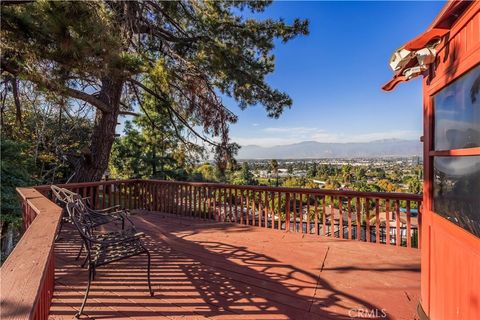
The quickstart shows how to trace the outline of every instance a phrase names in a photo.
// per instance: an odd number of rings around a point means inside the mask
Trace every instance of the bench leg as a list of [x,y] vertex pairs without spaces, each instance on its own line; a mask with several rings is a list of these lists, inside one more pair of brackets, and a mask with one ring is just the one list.
[[90,264],[89,267],[89,269],[88,282],[85,294],[84,299],[80,308],[79,312],[76,315],[75,313],[75,318],[79,318],[83,313],[84,308],[87,300],[90,288],[94,273],[94,266],[93,268]]
[[151,296],[154,296],[154,291],[152,290],[151,283],[150,275],[151,267],[151,257],[149,252],[148,250],[146,251],[147,255],[148,262],[147,267],[147,277],[149,292]]
[[74,259],[77,260],[80,258],[80,257],[83,251],[84,245],[83,241],[82,240],[82,244],[80,249],[78,253],[76,258]]

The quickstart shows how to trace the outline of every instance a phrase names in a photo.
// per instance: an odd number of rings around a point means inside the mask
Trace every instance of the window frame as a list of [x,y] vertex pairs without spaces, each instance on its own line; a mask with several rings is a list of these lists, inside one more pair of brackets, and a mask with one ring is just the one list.
[[480,238],[478,235],[472,233],[468,230],[450,220],[446,216],[435,211],[434,206],[435,199],[434,198],[434,171],[434,157],[455,157],[476,156],[480,156],[480,147],[440,150],[435,150],[435,95],[445,88],[452,84],[471,71],[480,66],[480,64],[474,64],[472,67],[465,70],[440,87],[437,87],[435,91],[429,92],[424,101],[427,103],[427,118],[425,119],[429,125],[428,130],[424,133],[428,135],[424,148],[426,149],[424,163],[429,166],[425,168],[425,177],[429,179],[428,187],[426,191],[424,187],[424,190],[429,197],[428,208],[430,212],[454,225],[477,239]]

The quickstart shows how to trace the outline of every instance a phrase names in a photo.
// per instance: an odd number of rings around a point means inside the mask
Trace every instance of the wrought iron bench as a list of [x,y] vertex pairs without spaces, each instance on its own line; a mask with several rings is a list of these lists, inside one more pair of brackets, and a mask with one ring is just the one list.
[[[65,222],[73,223],[73,222],[66,209],[66,205],[70,202],[76,202],[88,216],[89,223],[93,229],[106,224],[121,222],[121,234],[125,235],[127,234],[131,235],[137,232],[133,223],[128,217],[129,213],[128,210],[120,210],[120,206],[115,206],[99,210],[92,209],[88,202],[88,198],[83,198],[78,194],[67,189],[52,185],[51,188],[56,203],[63,208],[64,213],[57,236],[58,239]],[[76,260],[79,259],[83,251],[84,246],[83,243],[77,255]],[[130,223],[129,229],[125,229],[125,219]],[[111,236],[119,231],[109,232]],[[82,265],[83,268],[87,261],[87,257]]]
[[155,295],[151,286],[150,274],[151,264],[151,259],[149,251],[145,247],[141,239],[145,235],[142,233],[131,234],[123,231],[96,235],[93,232],[93,226],[88,213],[78,199],[75,201],[67,203],[66,208],[69,216],[79,233],[81,237],[87,252],[88,272],[88,282],[83,302],[79,311],[75,316],[77,318],[82,315],[89,294],[91,283],[95,278],[96,271],[97,267],[102,266],[117,261],[144,254],[147,254],[147,277],[148,289],[151,296]]
[[125,229],[125,219],[133,226],[133,222],[128,217],[129,213],[128,210],[121,210],[119,205],[99,210],[91,208],[88,198],[83,198],[78,194],[67,189],[52,185],[51,188],[56,203],[64,209],[64,215],[58,233],[59,235],[65,222],[71,222],[70,218],[65,210],[66,204],[69,202],[78,200],[80,205],[82,205],[89,215],[94,227],[96,227],[114,222],[121,222],[122,229]]

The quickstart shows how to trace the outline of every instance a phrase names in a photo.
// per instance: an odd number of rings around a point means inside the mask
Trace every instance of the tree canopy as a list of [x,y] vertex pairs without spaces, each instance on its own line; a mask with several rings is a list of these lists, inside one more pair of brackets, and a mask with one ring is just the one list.
[[167,110],[170,119],[182,124],[196,140],[212,145],[225,163],[238,148],[229,141],[229,124],[237,120],[236,115],[226,108],[221,99],[222,95],[233,97],[241,108],[258,104],[263,104],[269,117],[278,117],[286,107],[290,107],[293,101],[287,94],[271,87],[264,77],[274,71],[274,39],[286,42],[299,34],[308,34],[308,21],[295,19],[290,25],[282,20],[266,19],[261,21],[244,15],[249,10],[251,16],[266,9],[271,1],[203,1],[39,1],[26,3],[2,2],[1,58],[2,88],[13,95],[19,120],[21,120],[22,101],[17,94],[23,87],[21,82],[34,83],[36,90],[83,102],[95,108],[96,112],[89,145],[75,162],[75,181],[99,180],[107,168],[119,114],[132,112],[134,107],[142,104],[142,95],[154,96],[156,108]]

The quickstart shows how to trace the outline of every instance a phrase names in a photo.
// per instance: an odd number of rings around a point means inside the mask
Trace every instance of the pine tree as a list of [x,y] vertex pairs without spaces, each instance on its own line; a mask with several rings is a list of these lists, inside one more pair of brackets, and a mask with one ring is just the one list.
[[[70,99],[81,100],[96,108],[95,122],[89,146],[76,161],[76,181],[99,180],[107,168],[118,116],[129,112],[143,92],[163,102],[156,107],[164,108],[198,138],[224,153],[220,158],[230,157],[236,149],[229,146],[229,124],[237,120],[236,115],[226,108],[219,97],[219,93],[234,98],[242,109],[255,104],[264,105],[269,117],[277,117],[293,103],[288,95],[267,85],[265,77],[274,70],[274,57],[272,53],[275,38],[285,42],[300,34],[308,34],[308,22],[296,19],[290,25],[281,20],[267,19],[263,21],[242,17],[242,12],[249,9],[253,14],[264,11],[271,3],[267,1],[206,1],[202,2],[172,1],[40,1],[26,3],[2,2],[1,57],[1,75],[12,82],[14,88],[19,81],[34,83],[37,89]],[[201,126],[206,137],[195,130]],[[146,85],[145,80],[151,81],[152,87]]]

